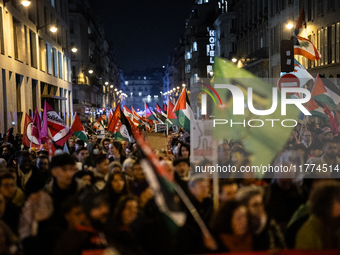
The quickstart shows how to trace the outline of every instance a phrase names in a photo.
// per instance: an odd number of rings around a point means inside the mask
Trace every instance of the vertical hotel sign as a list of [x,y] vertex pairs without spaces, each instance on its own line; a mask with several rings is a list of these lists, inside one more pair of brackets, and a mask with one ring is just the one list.
[[215,34],[215,30],[209,30],[209,42],[210,48],[209,46],[210,50],[209,51],[210,63],[214,63],[215,49],[215,43],[216,39]]

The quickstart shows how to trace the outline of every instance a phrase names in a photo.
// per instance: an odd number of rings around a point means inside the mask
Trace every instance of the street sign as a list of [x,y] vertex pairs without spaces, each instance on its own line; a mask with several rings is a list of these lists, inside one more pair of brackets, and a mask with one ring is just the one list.
[[[300,82],[298,78],[295,75],[291,74],[286,74],[282,76],[281,76],[279,80],[278,81],[278,88],[279,88],[281,92],[281,89],[282,87],[287,88],[287,87],[294,88],[299,88],[300,86]],[[286,93],[289,94],[295,94],[293,93]]]
[[168,135],[168,125],[166,124],[155,124],[155,132],[160,133],[166,133],[164,134]]

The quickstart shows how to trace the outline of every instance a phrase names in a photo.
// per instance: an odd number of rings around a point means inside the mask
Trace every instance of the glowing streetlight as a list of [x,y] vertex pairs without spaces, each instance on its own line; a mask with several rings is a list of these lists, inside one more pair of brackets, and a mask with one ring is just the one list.
[[26,1],[28,0],[24,1],[21,2],[23,6],[28,7],[31,3],[31,1]]
[[111,85],[110,84],[110,88],[113,88],[115,86]]
[[72,47],[71,51],[74,53],[76,53],[78,49],[76,47]]
[[92,68],[91,70],[88,70],[89,75],[90,74],[94,73],[93,72]]
[[186,84],[184,83],[181,85],[184,87],[186,87]]
[[177,86],[177,90],[178,89],[181,87]]
[[117,88],[115,88],[114,91],[117,91]]
[[233,63],[237,62],[237,59],[236,58],[232,58],[232,62],[235,62]]
[[105,85],[108,85],[109,83],[110,82],[105,82]]
[[57,27],[53,26],[50,28],[51,33],[52,32],[53,33],[57,32]]
[[287,29],[292,29],[293,28],[293,24],[292,23],[288,23],[286,26]]

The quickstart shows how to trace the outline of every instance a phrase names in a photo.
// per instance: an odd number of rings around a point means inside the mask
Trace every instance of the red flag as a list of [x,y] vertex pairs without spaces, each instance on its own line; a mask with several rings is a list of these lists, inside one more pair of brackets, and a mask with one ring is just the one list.
[[165,113],[166,115],[167,113],[167,104],[163,104],[163,109]]
[[55,153],[56,149],[54,145],[52,140],[50,139],[48,139],[47,143],[48,147],[49,155],[50,162]]
[[41,128],[41,119],[37,109],[36,108],[33,120],[32,132],[32,136],[34,136],[38,141],[40,146],[41,142],[40,136]]
[[118,119],[119,121],[120,115],[120,105],[118,104],[115,110],[111,119],[111,123],[110,121],[107,128],[107,132],[111,132],[113,135]]
[[302,7],[298,20],[296,24],[295,31],[294,30],[295,35],[297,35],[301,32],[302,28],[305,23],[305,16],[304,7]]
[[145,115],[146,119],[153,120],[157,121],[157,119],[150,109],[148,107],[145,101]]
[[[72,136],[73,132],[72,131],[68,126],[64,124],[64,122],[48,103],[45,100],[44,112],[43,127],[41,131],[42,136],[45,141],[46,141],[48,136],[49,137],[57,144],[55,145],[63,146],[64,144],[70,136]],[[48,134],[47,137],[45,133],[46,131],[46,127],[45,126],[47,122],[47,128]]]
[[168,99],[168,107],[167,118],[170,119],[177,119],[177,117],[174,111],[173,112],[174,106]]
[[39,142],[35,136],[32,136],[32,131],[33,121],[31,117],[26,113],[25,118],[24,128],[23,135],[22,143],[27,147],[34,147],[39,148]]
[[162,110],[158,103],[156,105],[156,111],[160,113],[162,112]]
[[324,109],[324,113],[326,114],[330,121],[331,127],[331,131],[335,134],[333,135],[337,135],[339,132],[339,127],[335,118],[334,119],[334,115],[327,106],[328,105],[324,104],[325,108]]

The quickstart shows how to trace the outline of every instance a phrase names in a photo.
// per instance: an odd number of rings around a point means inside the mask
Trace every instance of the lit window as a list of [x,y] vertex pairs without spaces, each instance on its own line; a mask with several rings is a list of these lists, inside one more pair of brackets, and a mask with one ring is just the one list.
[[189,52],[187,52],[185,58],[185,60],[191,59],[191,53]]
[[142,92],[139,92],[138,95],[141,96],[142,96]]
[[194,42],[193,45],[193,51],[197,51],[197,42]]
[[187,73],[190,73],[191,72],[191,68],[190,64],[188,64],[186,70]]
[[209,3],[209,0],[204,0],[204,3]]
[[154,95],[154,98],[158,98],[158,95]]
[[128,81],[125,81],[125,85],[128,85]]
[[133,92],[130,93],[131,97],[133,96]]
[[144,80],[146,80],[146,77],[144,77]]

